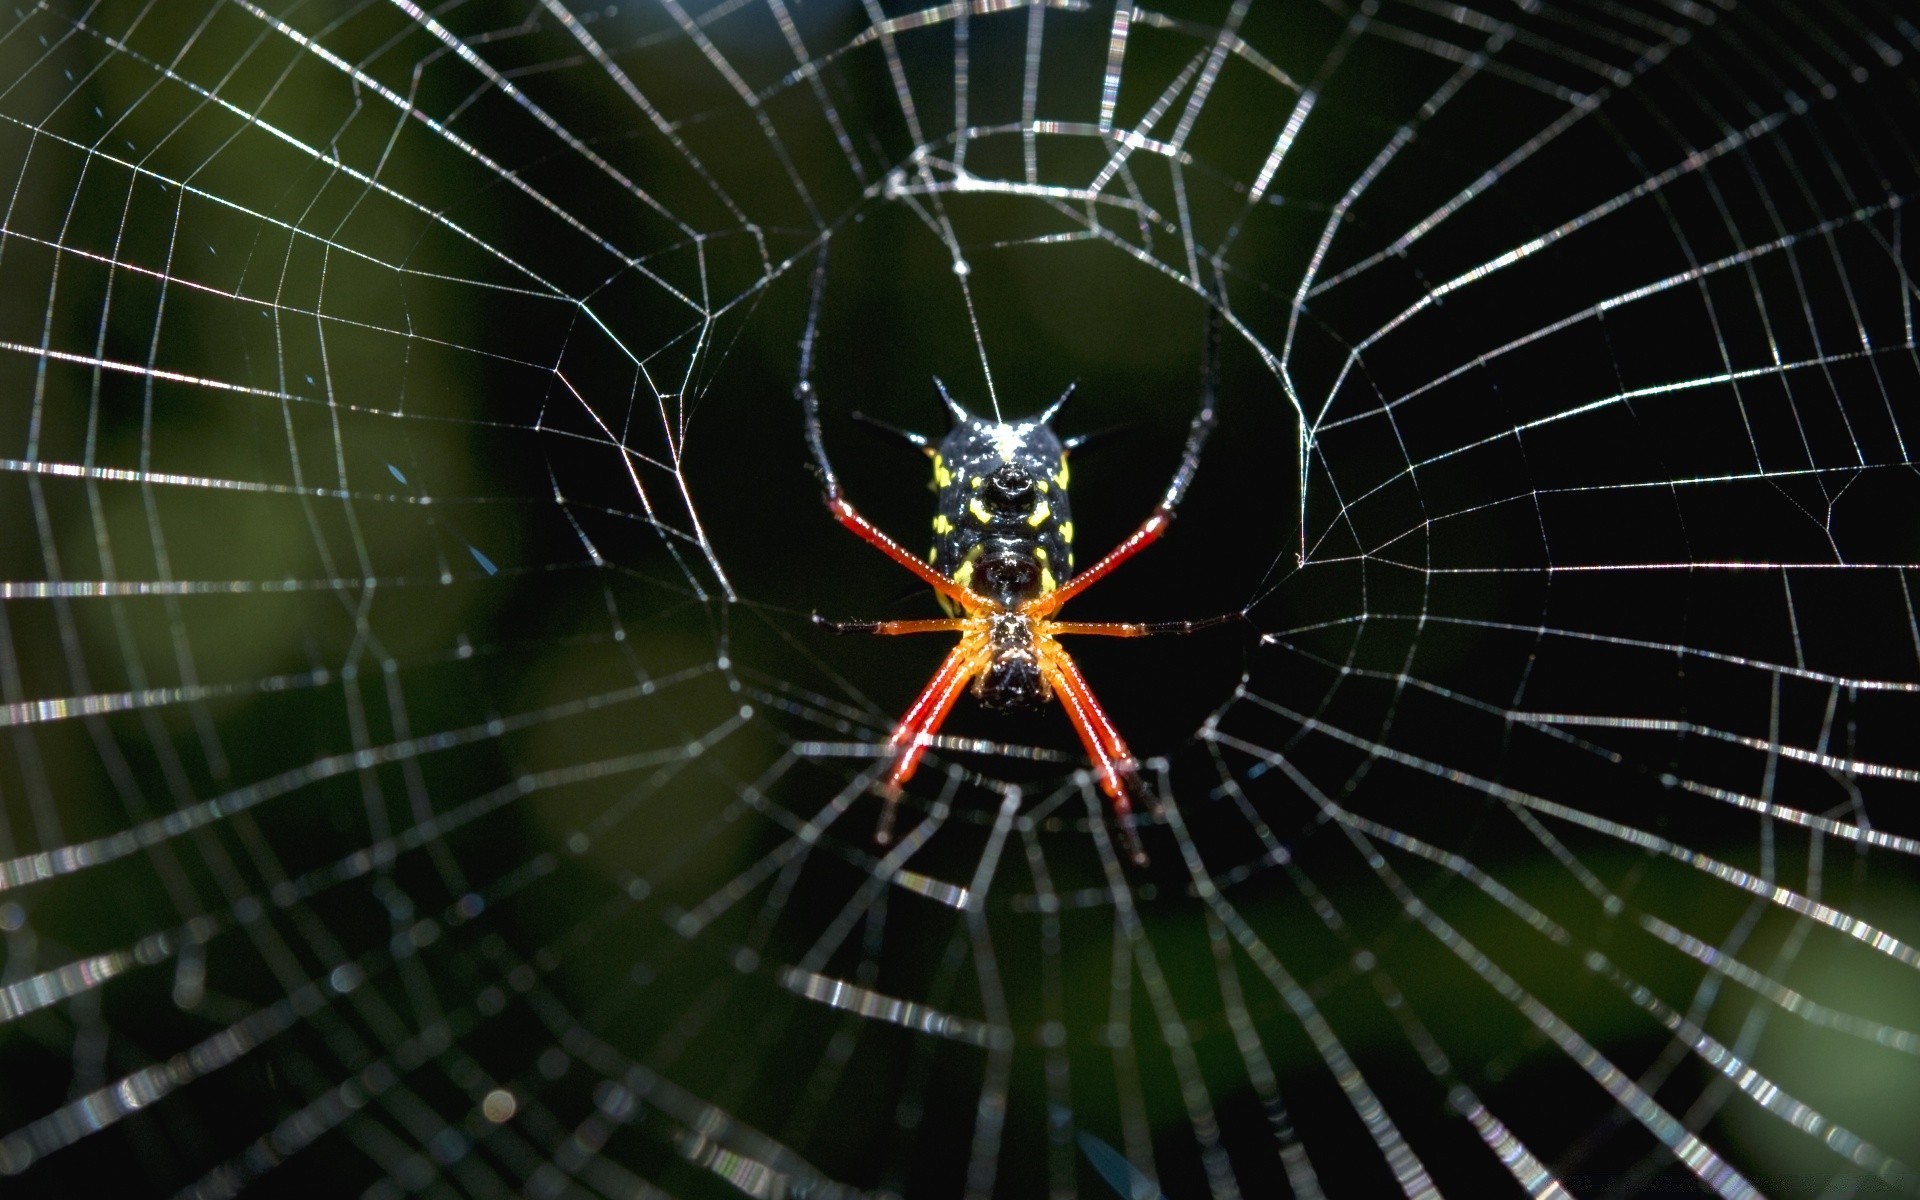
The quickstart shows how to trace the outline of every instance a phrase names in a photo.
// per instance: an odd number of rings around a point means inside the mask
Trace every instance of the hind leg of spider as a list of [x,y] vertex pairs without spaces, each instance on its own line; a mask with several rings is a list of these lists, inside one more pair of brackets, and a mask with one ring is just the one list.
[[1138,763],[1119,735],[1069,655],[1055,643],[1043,651],[1042,666],[1048,680],[1067,713],[1094,766],[1097,782],[1110,801],[1124,850],[1132,862],[1143,867],[1150,861],[1134,827],[1133,811],[1135,798],[1151,809],[1155,803],[1140,779]]
[[988,652],[983,640],[963,637],[907,712],[902,716],[888,742],[893,761],[881,789],[885,804],[874,840],[882,845],[889,843],[901,787],[913,776],[929,745],[969,681],[987,664]]

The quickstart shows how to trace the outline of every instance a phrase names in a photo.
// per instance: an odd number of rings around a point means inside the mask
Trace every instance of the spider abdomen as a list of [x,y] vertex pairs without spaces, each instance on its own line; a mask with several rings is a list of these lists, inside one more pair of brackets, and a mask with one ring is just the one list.
[[1054,590],[1072,574],[1072,519],[1067,494],[1068,470],[1065,446],[1045,421],[1034,421],[1009,424],[970,417],[954,425],[932,457],[937,498],[931,566],[1007,609]]

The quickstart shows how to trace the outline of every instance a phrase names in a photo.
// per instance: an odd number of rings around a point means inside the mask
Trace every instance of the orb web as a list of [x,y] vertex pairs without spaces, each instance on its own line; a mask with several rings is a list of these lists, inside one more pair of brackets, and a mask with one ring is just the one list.
[[[1913,281],[1904,212],[1920,185],[1910,67],[1920,30],[1895,4],[1030,3],[84,3],[53,0],[0,13],[0,795],[0,1171],[29,1191],[605,1196],[1870,1195],[1916,1189],[1916,689]],[[943,651],[935,639],[832,639],[808,618],[933,616],[925,589],[836,526],[818,498],[794,387],[807,378],[848,497],[911,549],[933,516],[924,457],[853,419],[942,433],[937,376],[973,411],[1025,419],[1063,393],[1082,561],[1126,535],[1164,492],[1203,394],[1221,422],[1170,535],[1073,607],[1076,620],[1246,619],[1194,634],[1074,649],[1161,798],[1131,865],[1064,717],[1001,718],[963,700],[902,802],[894,841],[876,843],[885,737]]]

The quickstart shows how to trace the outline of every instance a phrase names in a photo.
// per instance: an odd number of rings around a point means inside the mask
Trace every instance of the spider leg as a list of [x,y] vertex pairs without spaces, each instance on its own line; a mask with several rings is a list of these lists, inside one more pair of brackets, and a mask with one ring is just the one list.
[[950,632],[965,632],[968,621],[960,618],[915,620],[855,621],[839,621],[821,617],[817,613],[812,615],[813,624],[837,634],[859,633],[881,635],[901,635]]
[[1045,617],[1056,611],[1068,601],[1163,536],[1196,472],[1201,453],[1216,421],[1210,399],[1193,418],[1180,464],[1165,494],[1146,521],[1104,557],[1053,591],[1022,606],[1028,616]]
[[990,606],[985,599],[934,569],[907,551],[861,516],[838,492],[836,483],[830,486],[826,499],[828,508],[839,522],[915,575],[937,592],[952,599],[970,612]]
[[951,580],[911,554],[859,514],[848,501],[824,448],[818,395],[810,381],[813,347],[825,281],[826,260],[824,246],[815,268],[811,290],[808,317],[801,343],[800,379],[795,390],[805,418],[807,442],[825,490],[825,502],[836,520],[941,593],[972,611],[986,604],[981,597]]
[[795,391],[802,403],[807,423],[807,437],[825,487],[825,503],[837,521],[915,575],[930,587],[971,611],[987,605],[983,598],[958,584],[906,550],[863,517],[845,498],[837,477],[826,456],[821,436],[817,394],[808,381],[802,380]]
[[1042,651],[1042,668],[1094,764],[1101,789],[1109,797],[1124,848],[1134,864],[1144,866],[1149,861],[1131,820],[1136,792],[1149,808],[1153,800],[1142,788],[1137,761],[1126,746],[1065,648],[1051,642]]
[[1142,623],[1110,622],[1047,622],[1046,629],[1050,635],[1080,635],[1122,637],[1138,637],[1167,634],[1185,635],[1224,624],[1246,620],[1245,613],[1231,613],[1203,619]]
[[895,728],[887,744],[894,757],[883,788],[886,803],[875,837],[880,844],[889,843],[901,786],[912,777],[933,738],[955,704],[962,689],[986,664],[990,654],[983,638],[963,637]]
[[1158,507],[1144,523],[1104,557],[1057,589],[1023,605],[1022,609],[1029,617],[1043,618],[1049,616],[1073,597],[1086,589],[1163,535],[1172,515],[1163,509]]

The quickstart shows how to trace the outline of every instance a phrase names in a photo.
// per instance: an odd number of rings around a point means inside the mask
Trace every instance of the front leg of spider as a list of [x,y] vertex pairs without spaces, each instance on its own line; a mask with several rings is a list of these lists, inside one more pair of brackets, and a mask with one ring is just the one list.
[[1005,711],[1037,708],[1058,698],[1091,759],[1099,786],[1112,804],[1124,849],[1135,864],[1148,860],[1133,827],[1134,801],[1153,804],[1140,779],[1139,766],[1057,636],[1071,634],[1136,637],[1161,632],[1191,632],[1208,622],[1173,625],[1061,622],[1051,619],[1062,605],[1162,535],[1194,472],[1214,417],[1205,403],[1193,423],[1182,460],[1162,501],[1142,526],[1084,573],[1073,574],[1073,524],[1067,496],[1069,447],[1050,427],[1066,395],[1035,420],[1007,424],[972,416],[939,387],[956,424],[937,445],[917,435],[904,435],[931,457],[937,498],[933,547],[924,563],[864,519],[846,499],[824,451],[815,396],[805,382],[799,391],[807,417],[809,442],[835,519],[934,588],[948,619],[853,622],[815,621],[832,631],[896,635],[955,631],[961,638],[887,742],[892,759],[882,789],[887,801],[875,840],[889,842],[897,799],[965,688],[986,708]]

